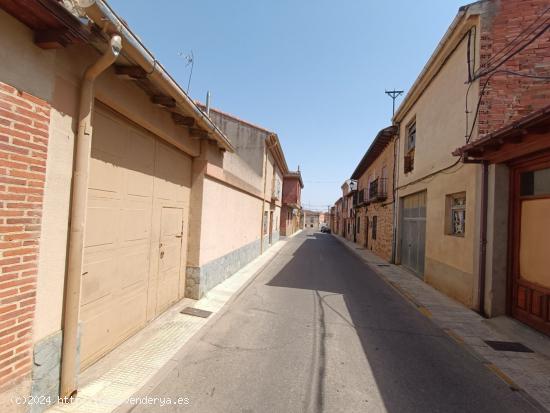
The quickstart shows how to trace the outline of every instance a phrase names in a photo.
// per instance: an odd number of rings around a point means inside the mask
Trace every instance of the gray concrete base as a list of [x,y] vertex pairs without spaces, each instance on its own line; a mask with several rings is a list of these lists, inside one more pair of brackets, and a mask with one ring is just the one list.
[[[61,356],[62,352],[62,331],[59,331],[51,335],[38,342],[34,345],[33,352],[32,380],[31,395],[37,398],[46,398],[53,401],[57,401],[60,389]],[[50,406],[39,404],[33,404],[30,408],[30,413],[40,413]],[[79,328],[79,337],[77,351],[77,361],[76,365],[77,377],[80,370],[79,358],[80,350],[80,339],[81,329]]]
[[[31,395],[34,397],[48,397],[57,400],[59,393],[62,343],[62,332],[61,331],[49,336],[35,344],[33,351],[32,384]],[[31,413],[42,412],[48,406],[43,406],[36,404],[31,407]]]
[[200,267],[187,267],[186,274],[186,298],[198,299],[202,298],[206,292],[222,282],[254,259],[260,255],[260,240],[255,241],[214,260]]

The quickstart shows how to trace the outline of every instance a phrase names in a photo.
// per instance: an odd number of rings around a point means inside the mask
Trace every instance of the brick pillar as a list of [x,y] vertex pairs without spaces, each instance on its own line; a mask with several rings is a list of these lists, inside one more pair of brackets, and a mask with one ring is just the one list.
[[[37,270],[47,155],[50,108],[46,102],[0,82],[0,393],[9,393],[9,389],[25,381],[30,376],[32,359],[32,328],[35,312]],[[0,411],[5,407],[5,400],[0,400]]]

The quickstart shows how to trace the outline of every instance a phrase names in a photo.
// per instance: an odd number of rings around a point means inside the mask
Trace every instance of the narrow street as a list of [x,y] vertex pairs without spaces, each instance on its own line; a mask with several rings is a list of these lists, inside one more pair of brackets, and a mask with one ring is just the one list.
[[239,296],[186,347],[183,359],[148,396],[155,397],[189,397],[189,406],[136,406],[132,412],[192,411],[197,412],[427,412],[533,412],[533,407],[470,354],[442,332],[333,237],[319,232],[305,231],[292,239]]

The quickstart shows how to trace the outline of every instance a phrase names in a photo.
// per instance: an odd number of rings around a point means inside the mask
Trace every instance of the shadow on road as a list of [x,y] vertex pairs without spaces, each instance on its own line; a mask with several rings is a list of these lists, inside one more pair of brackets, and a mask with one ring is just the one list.
[[[309,236],[294,250],[292,259],[265,285],[271,286],[311,290],[318,307],[314,314],[318,328],[318,376],[314,378],[313,389],[321,394],[312,397],[320,411],[323,401],[323,387],[326,351],[327,331],[326,318],[338,318],[354,329],[360,342],[387,411],[394,412],[406,411],[479,412],[495,411],[506,412],[531,411],[525,401],[494,376],[472,355],[452,341],[432,323],[415,309],[359,259],[329,234],[316,233]],[[346,306],[334,305],[334,300],[327,300],[334,294],[341,295]]]

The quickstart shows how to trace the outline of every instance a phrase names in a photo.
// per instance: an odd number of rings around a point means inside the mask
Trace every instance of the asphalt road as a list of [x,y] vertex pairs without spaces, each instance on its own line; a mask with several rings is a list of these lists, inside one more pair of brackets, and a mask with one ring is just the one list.
[[276,257],[218,318],[205,327],[198,337],[186,346],[182,360],[149,395],[155,397],[189,397],[188,406],[137,406],[133,412],[361,412],[530,412],[534,410],[521,394],[510,389],[507,385],[423,316],[331,235],[309,232],[293,237]]

